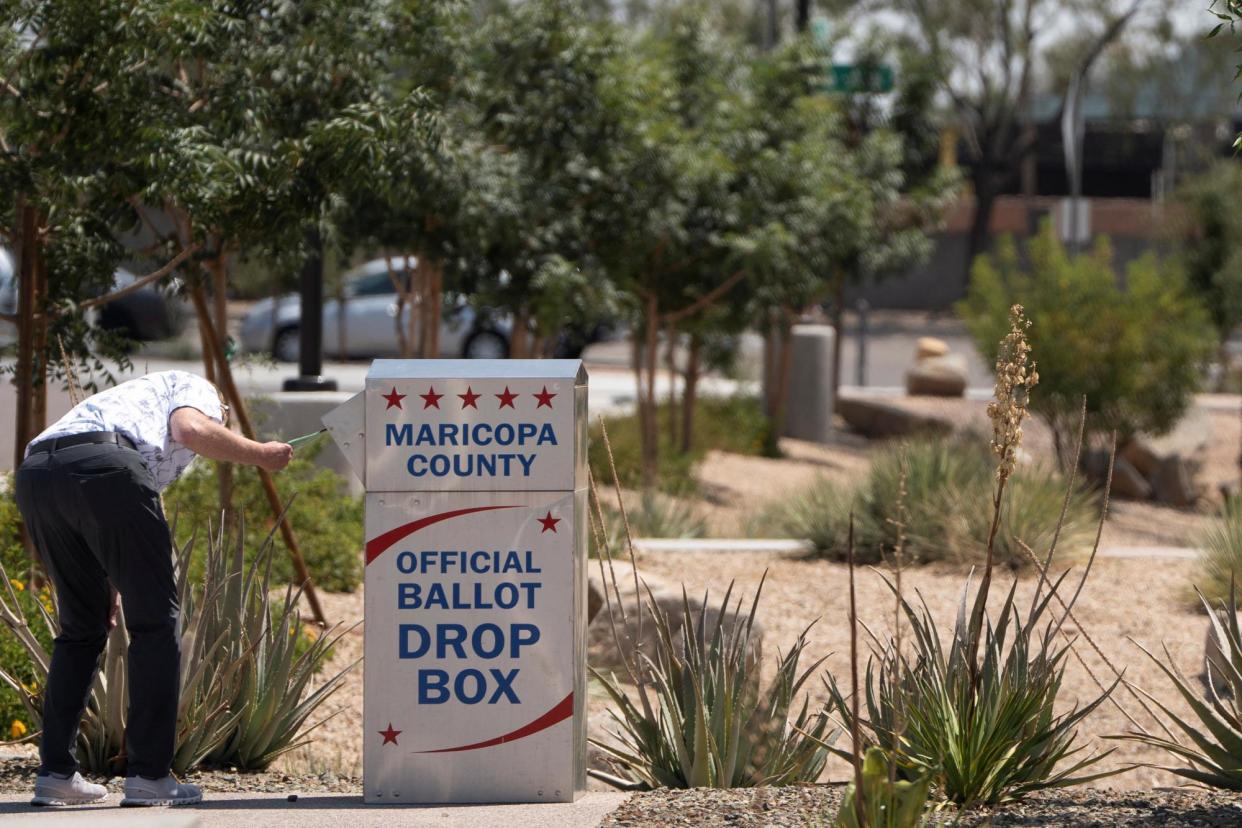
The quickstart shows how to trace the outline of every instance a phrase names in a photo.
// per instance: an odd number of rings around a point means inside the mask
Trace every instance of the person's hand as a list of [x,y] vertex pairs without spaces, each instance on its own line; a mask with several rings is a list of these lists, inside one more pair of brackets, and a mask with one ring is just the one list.
[[256,465],[270,472],[282,471],[291,461],[293,456],[293,449],[291,445],[277,441],[272,441],[261,444],[261,450]]
[[109,613],[109,622],[108,627],[109,631],[113,630],[117,625],[118,615],[120,608],[120,596],[116,588],[109,583],[110,593],[110,601],[111,605]]

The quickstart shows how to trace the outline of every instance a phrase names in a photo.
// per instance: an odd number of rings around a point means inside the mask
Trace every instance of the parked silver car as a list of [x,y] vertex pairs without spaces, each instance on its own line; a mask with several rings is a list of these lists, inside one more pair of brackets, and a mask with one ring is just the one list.
[[[360,266],[344,275],[344,348],[341,343],[341,302],[335,298],[325,299],[323,318],[323,345],[325,354],[336,357],[367,357],[394,356],[399,354],[399,342],[396,331],[397,297],[385,259],[376,259]],[[509,352],[511,321],[506,315],[479,313],[459,295],[447,295],[445,299],[440,332],[440,356],[493,359],[506,358]],[[271,352],[279,361],[296,362],[299,354],[300,297],[291,294],[275,300],[268,299],[255,303],[244,318],[240,334],[242,346],[249,352]],[[402,280],[410,278],[403,268],[397,274]],[[403,323],[408,325],[410,310],[407,306]],[[403,258],[394,258],[394,264],[404,264]]]

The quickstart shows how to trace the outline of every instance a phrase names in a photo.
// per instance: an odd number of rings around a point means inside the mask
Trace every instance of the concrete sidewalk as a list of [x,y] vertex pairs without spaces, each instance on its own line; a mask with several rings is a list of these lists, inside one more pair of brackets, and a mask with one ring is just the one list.
[[89,826],[95,828],[276,828],[290,825],[302,828],[374,828],[434,826],[441,828],[593,828],[629,796],[618,792],[589,792],[573,804],[490,805],[458,806],[365,806],[360,795],[340,794],[315,794],[300,796],[296,802],[289,802],[287,794],[249,793],[208,793],[202,805],[176,809],[119,809],[116,794],[106,804],[73,808],[34,808],[28,805],[29,795],[0,794],[0,823],[7,828],[58,828],[62,826]]

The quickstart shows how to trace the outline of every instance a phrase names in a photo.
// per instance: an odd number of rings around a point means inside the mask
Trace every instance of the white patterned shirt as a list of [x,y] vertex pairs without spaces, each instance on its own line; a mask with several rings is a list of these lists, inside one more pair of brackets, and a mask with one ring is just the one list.
[[223,422],[223,411],[215,387],[202,377],[188,372],[172,370],[148,374],[97,393],[80,403],[37,437],[31,444],[47,439],[92,432],[113,431],[128,437],[143,457],[161,491],[179,477],[192,462],[197,454],[171,438],[170,417],[175,410],[185,407],[193,408],[218,422]]

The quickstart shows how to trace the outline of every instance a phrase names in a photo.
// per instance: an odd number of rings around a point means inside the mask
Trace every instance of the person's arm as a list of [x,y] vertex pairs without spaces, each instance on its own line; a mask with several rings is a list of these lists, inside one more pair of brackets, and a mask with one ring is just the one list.
[[196,409],[189,407],[175,409],[170,418],[170,428],[173,439],[201,456],[214,460],[255,465],[270,471],[278,471],[286,467],[292,459],[293,449],[289,444],[275,441],[262,443],[253,441],[235,433]]

